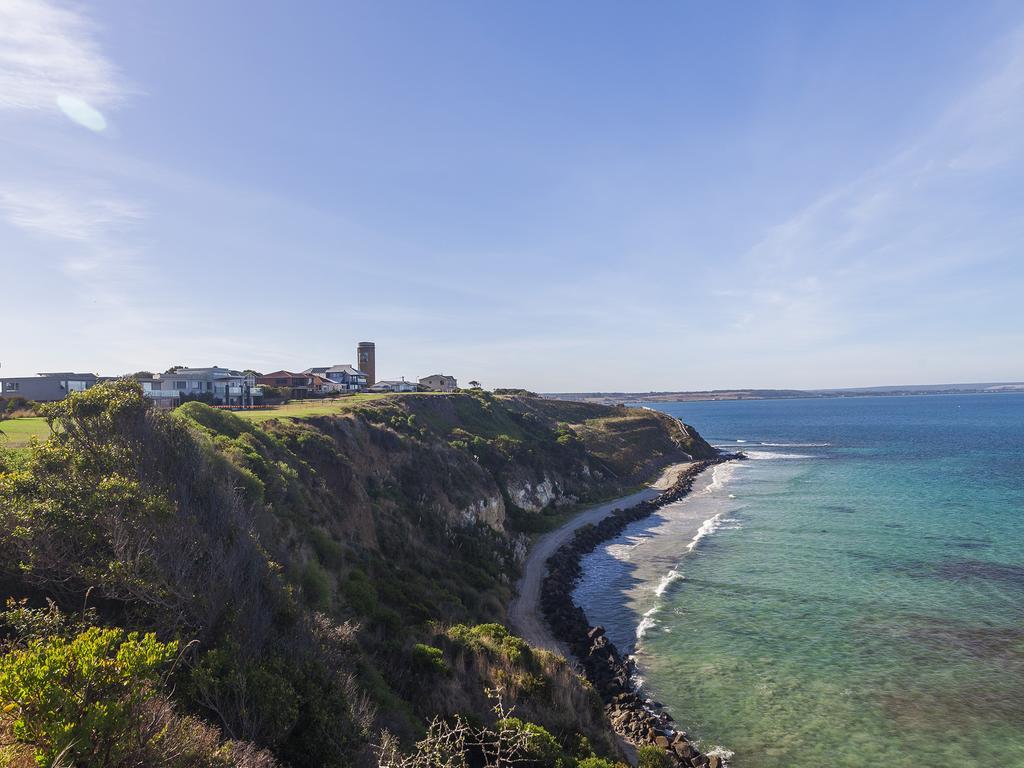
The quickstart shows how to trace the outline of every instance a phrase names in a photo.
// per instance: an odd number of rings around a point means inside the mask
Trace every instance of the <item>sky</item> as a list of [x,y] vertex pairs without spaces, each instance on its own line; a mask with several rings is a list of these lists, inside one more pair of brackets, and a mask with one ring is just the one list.
[[376,342],[378,379],[444,372],[491,387],[523,387],[543,391],[632,391],[754,387],[798,388],[1024,380],[1024,4],[1017,2],[580,2],[273,2],[261,0],[0,0],[0,377],[67,369],[109,375],[188,364],[276,370],[354,362],[357,341]]

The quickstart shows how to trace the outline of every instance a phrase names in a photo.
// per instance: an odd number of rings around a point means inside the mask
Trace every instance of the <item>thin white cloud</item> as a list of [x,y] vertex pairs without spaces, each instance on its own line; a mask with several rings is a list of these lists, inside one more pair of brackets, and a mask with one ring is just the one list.
[[107,122],[98,108],[113,106],[128,93],[127,85],[115,66],[102,52],[96,37],[97,29],[92,21],[78,11],[44,0],[1,0],[0,5],[0,110],[64,112],[70,119],[92,130],[104,130]]
[[32,234],[100,246],[108,245],[115,236],[144,216],[141,207],[127,201],[104,195],[71,194],[44,187],[16,187],[0,188],[0,213],[11,224]]
[[767,230],[761,240],[745,254],[742,285],[748,313],[738,327],[774,337],[797,325],[815,329],[814,338],[838,336],[870,319],[871,314],[893,308],[880,297],[928,302],[927,281],[960,268],[1006,258],[1006,244],[1020,241],[1019,217],[1011,214],[1011,201],[997,191],[1018,176],[1024,161],[1024,30],[1007,36],[999,65],[957,98],[926,132],[885,162],[836,189],[827,191],[803,209]]

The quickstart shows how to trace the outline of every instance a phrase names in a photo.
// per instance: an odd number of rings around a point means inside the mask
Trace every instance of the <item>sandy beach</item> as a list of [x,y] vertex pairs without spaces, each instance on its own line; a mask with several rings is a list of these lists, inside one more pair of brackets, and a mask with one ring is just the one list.
[[567,648],[553,637],[540,613],[539,606],[541,585],[546,571],[546,562],[556,550],[570,539],[576,530],[585,525],[599,521],[616,510],[632,506],[642,501],[657,497],[662,492],[670,488],[679,476],[692,463],[686,462],[668,466],[657,479],[647,487],[633,493],[589,508],[581,512],[563,526],[540,537],[531,548],[523,569],[523,574],[517,585],[517,595],[509,607],[509,621],[516,633],[528,641],[531,645],[553,651],[569,658],[570,654]]

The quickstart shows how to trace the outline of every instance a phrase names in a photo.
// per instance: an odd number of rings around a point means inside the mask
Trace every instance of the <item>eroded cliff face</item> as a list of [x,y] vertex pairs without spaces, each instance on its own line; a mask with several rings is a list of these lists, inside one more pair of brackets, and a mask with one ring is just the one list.
[[395,396],[358,405],[328,417],[274,420],[258,425],[196,402],[168,414],[155,412],[136,382],[122,381],[96,387],[53,407],[62,428],[23,459],[0,455],[0,508],[21,522],[0,527],[0,580],[9,592],[79,615],[84,602],[98,609],[97,622],[181,640],[192,654],[172,695],[185,710],[269,749],[295,768],[354,765],[372,758],[371,745],[384,728],[412,744],[433,716],[468,709],[475,718],[491,717],[485,689],[501,684],[512,698],[505,702],[571,742],[575,732],[610,748],[599,699],[564,663],[532,651],[501,626],[533,525],[559,506],[596,499],[635,485],[666,464],[711,449],[674,421],[646,411],[477,394]]
[[396,397],[373,402],[340,416],[268,423],[263,428],[291,450],[297,470],[314,469],[306,484],[318,502],[313,505],[319,522],[329,523],[346,539],[370,548],[377,548],[381,513],[403,511],[418,515],[429,512],[451,526],[483,525],[502,534],[509,533],[509,516],[538,515],[562,506],[584,502],[642,482],[668,463],[712,456],[714,450],[679,422],[652,411],[550,401],[527,397],[501,398],[485,395],[458,394]]

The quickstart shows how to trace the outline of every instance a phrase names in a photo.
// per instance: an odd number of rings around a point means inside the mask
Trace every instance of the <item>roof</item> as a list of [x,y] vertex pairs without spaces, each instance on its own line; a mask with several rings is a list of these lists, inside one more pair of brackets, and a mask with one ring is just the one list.
[[41,373],[37,373],[37,376],[44,377],[60,377],[97,378],[96,374],[90,373],[58,372],[43,372]]
[[239,371],[216,367],[200,368],[186,368],[180,368],[171,373],[160,374],[156,377],[161,379],[182,378],[200,378],[204,379],[209,378],[242,378],[245,374]]
[[455,377],[453,376],[442,374],[431,374],[431,375],[421,378],[420,381],[423,381],[427,379],[436,378],[440,378],[448,380],[455,380]]
[[258,378],[282,378],[280,377],[299,378],[311,375],[307,372],[299,373],[290,372],[286,370],[280,370],[260,375]]
[[354,375],[365,376],[366,374],[349,364],[339,364],[329,367],[312,367],[307,369],[302,373],[309,374],[340,373],[346,373],[350,375]]

